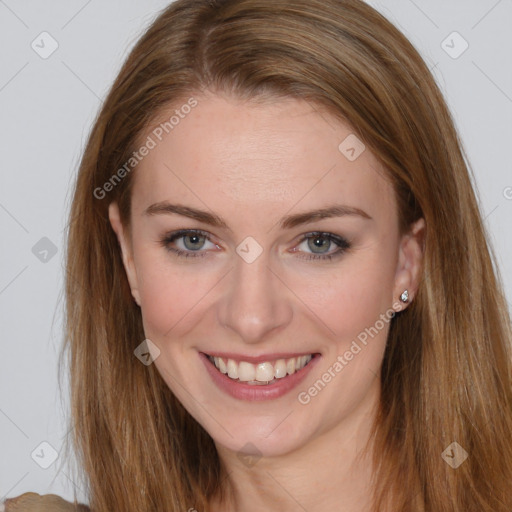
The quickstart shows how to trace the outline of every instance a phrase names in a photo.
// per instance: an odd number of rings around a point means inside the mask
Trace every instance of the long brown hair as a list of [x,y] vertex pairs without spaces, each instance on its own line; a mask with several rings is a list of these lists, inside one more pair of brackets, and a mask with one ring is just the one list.
[[[511,512],[512,508],[512,366],[510,318],[473,189],[471,173],[447,106],[427,66],[409,41],[385,18],[361,0],[178,0],[161,13],[132,50],[110,91],[95,122],[81,162],[72,204],[67,257],[67,340],[63,350],[69,349],[73,441],[94,512],[208,509],[212,497],[223,489],[223,473],[213,441],[176,399],[154,366],[143,366],[133,353],[144,338],[140,309],[132,299],[115,234],[108,223],[108,204],[117,201],[126,227],[130,219],[130,188],[136,165],[111,187],[104,186],[130,158],[156,119],[166,109],[206,90],[227,92],[243,98],[303,98],[347,122],[384,166],[396,192],[402,233],[421,216],[426,222],[423,274],[417,297],[408,309],[393,318],[383,363],[381,407],[375,426],[375,510],[440,512],[461,511]],[[467,452],[468,458],[455,470],[441,455],[454,441]]]

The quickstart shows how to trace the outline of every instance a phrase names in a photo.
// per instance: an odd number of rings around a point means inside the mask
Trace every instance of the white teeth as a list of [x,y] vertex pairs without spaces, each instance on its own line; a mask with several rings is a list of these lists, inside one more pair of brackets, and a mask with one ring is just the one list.
[[254,365],[245,361],[241,361],[238,365],[238,380],[246,382],[255,380],[256,372]]
[[219,357],[220,358],[215,358],[218,359],[218,365],[216,361],[215,363],[216,365],[221,372],[221,373],[226,374],[228,370],[226,364],[223,359]]
[[227,359],[227,364],[223,358],[216,356],[215,357],[209,356],[210,359],[221,373],[226,374],[232,379],[251,384],[266,383],[273,381],[275,379],[280,379],[293,374],[301,369],[311,361],[313,355],[305,355],[294,358],[286,359],[279,359],[272,362],[262,362],[255,365],[245,361],[238,362],[232,359]]
[[296,365],[296,359],[294,358],[290,359],[289,359],[286,364],[287,369],[287,373],[291,375],[291,374],[295,373]]
[[[268,362],[259,363],[256,368],[256,376],[255,380],[262,382],[267,382],[273,380],[274,376],[274,368],[272,364]],[[240,365],[243,363],[241,361]],[[255,379],[250,379],[253,380]]]
[[285,377],[286,377],[287,373],[287,369],[286,362],[284,359],[278,359],[274,365],[274,377],[278,379]]
[[230,359],[228,359],[227,366],[227,373],[229,377],[233,379],[237,379],[238,377],[238,365],[234,360]]

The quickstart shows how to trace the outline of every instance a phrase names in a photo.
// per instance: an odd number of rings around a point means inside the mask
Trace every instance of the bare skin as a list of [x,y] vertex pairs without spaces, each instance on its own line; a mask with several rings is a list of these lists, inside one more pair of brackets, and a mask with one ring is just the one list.
[[[378,405],[380,389],[379,375],[389,327],[390,313],[408,307],[397,300],[406,288],[412,301],[418,286],[422,255],[423,219],[417,222],[406,235],[399,232],[396,200],[382,168],[368,148],[352,162],[337,148],[354,130],[306,103],[295,99],[255,104],[212,93],[198,98],[198,106],[144,158],[135,171],[130,236],[120,222],[117,205],[110,204],[110,221],[119,239],[133,296],[141,308],[146,336],[162,351],[154,362],[165,381],[191,414],[213,438],[226,471],[227,502],[211,504],[214,511],[320,511],[361,512],[371,510],[371,457],[370,428]],[[219,351],[256,356],[275,353],[321,354],[316,364],[299,387],[274,400],[250,401],[231,397],[214,384],[198,354]],[[217,214],[227,223],[223,228],[173,213],[146,213],[149,206],[166,202],[190,207]],[[336,205],[357,209],[357,213],[318,219],[288,228],[279,225],[282,217]],[[235,249],[249,236],[263,249],[260,255],[249,264]],[[324,237],[304,239],[312,232],[331,233],[347,240],[350,244],[330,260],[319,258],[339,251],[340,246]],[[177,229],[200,229],[211,238],[187,236],[165,244],[162,240]],[[373,326],[374,332],[363,345],[361,334]],[[321,378],[325,385],[316,393],[309,390]],[[188,257],[178,256],[169,247],[193,254]]]

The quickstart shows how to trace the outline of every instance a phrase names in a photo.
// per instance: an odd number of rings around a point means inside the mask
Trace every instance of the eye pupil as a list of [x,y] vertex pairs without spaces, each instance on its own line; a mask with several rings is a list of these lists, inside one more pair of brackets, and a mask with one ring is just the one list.
[[[203,236],[195,234],[191,234],[183,237],[185,247],[190,250],[196,250],[201,248],[204,243],[204,240],[200,240],[206,238]],[[189,240],[193,241],[191,245],[186,242]]]
[[321,249],[326,247],[330,244],[330,240],[323,236],[316,236],[314,237],[309,239],[308,243],[309,247],[313,252],[317,252],[316,249]]

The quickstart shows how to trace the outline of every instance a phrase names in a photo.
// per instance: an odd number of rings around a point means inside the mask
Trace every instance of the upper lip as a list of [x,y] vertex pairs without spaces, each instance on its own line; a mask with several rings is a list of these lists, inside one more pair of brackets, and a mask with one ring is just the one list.
[[242,354],[238,354],[229,352],[220,352],[216,351],[214,352],[203,352],[205,355],[213,357],[220,357],[224,359],[232,359],[236,361],[244,361],[256,364],[263,362],[273,361],[280,359],[289,359],[302,356],[313,355],[313,356],[317,354],[317,352],[307,352],[283,353],[278,353],[262,354],[258,356],[254,356]]

